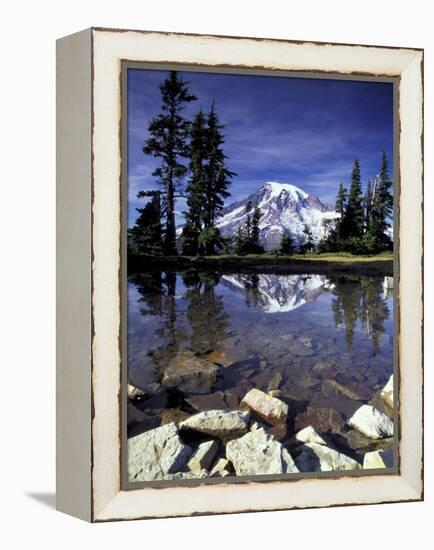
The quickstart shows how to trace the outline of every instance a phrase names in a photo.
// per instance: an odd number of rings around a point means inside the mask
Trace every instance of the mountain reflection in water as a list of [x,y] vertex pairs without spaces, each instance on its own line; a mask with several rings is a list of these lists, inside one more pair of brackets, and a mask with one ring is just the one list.
[[[270,364],[270,369],[290,369],[295,378],[299,369],[306,373],[319,361],[330,360],[353,371],[359,369],[372,385],[386,381],[393,369],[393,280],[388,277],[333,275],[229,274],[221,275],[214,272],[189,271],[175,274],[156,271],[130,275],[128,289],[128,369],[129,379],[143,385],[160,381],[162,370],[180,349],[187,348],[199,355],[205,355],[219,349],[238,347]],[[298,350],[306,339],[317,344],[303,354]],[[352,372],[351,377],[362,377]],[[368,372],[372,367],[374,374]]]

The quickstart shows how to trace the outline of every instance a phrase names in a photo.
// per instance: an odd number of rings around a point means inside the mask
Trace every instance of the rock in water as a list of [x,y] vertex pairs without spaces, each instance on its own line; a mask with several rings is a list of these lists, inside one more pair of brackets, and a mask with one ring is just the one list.
[[134,385],[129,383],[127,387],[127,390],[128,396],[132,401],[136,400],[139,401],[144,400],[147,396],[146,392],[143,390]]
[[216,441],[212,440],[205,442],[201,443],[197,449],[193,454],[189,460],[187,464],[188,469],[192,471],[199,471],[204,469],[208,470],[213,462],[218,449],[218,445]]
[[172,480],[195,479],[202,479],[206,477],[208,477],[209,473],[206,469],[202,469],[202,470],[182,472],[178,472],[173,474],[166,474],[165,478],[163,479],[168,480]]
[[273,437],[269,435],[261,427],[246,434],[242,437],[228,442],[226,449],[226,458],[231,461],[235,469],[236,475],[262,475],[273,474],[294,473],[299,472],[289,452],[277,441]]
[[312,426],[308,426],[295,434],[295,440],[299,442],[306,443],[314,443],[322,445],[326,445],[324,439],[319,436]]
[[175,473],[182,469],[192,452],[191,448],[183,443],[178,434],[178,426],[174,423],[170,423],[157,428],[143,433],[128,440],[128,475],[130,481],[148,481],[152,480],[165,479],[167,474]]
[[373,439],[378,439],[393,436],[393,422],[384,414],[370,405],[362,405],[349,420],[348,424],[352,427],[358,430],[367,436]]
[[345,387],[338,383],[334,380],[324,380],[322,383],[321,390],[323,394],[326,398],[333,398],[343,396],[353,400],[363,400],[360,396],[351,390]]
[[334,409],[321,407],[322,408],[314,408],[308,406],[304,412],[298,414],[295,419],[295,429],[299,430],[308,426],[312,426],[318,433],[327,433],[325,432],[339,433],[344,425],[344,420],[341,414]]
[[181,423],[179,427],[183,430],[191,430],[207,434],[215,437],[224,438],[229,438],[238,437],[248,430],[249,412],[235,411],[211,410],[202,412],[192,416]]
[[163,384],[168,387],[178,388],[185,393],[208,393],[215,383],[218,371],[218,366],[204,359],[199,358],[192,352],[188,350],[181,350],[169,363],[163,375]]
[[379,450],[369,452],[364,455],[364,459],[363,466],[364,469],[370,469],[387,468],[393,466],[393,452],[389,451]]
[[392,408],[393,408],[394,402],[394,391],[393,376],[392,374],[386,385],[381,392],[381,396],[387,404],[388,405]]
[[270,396],[260,390],[254,388],[247,393],[241,402],[241,404],[246,406],[256,412],[263,419],[272,424],[280,424],[286,421],[288,413],[288,405],[279,399]]
[[207,357],[208,360],[224,367],[228,367],[236,363],[246,361],[253,358],[251,354],[250,354],[244,349],[240,347],[231,347],[227,348],[220,348],[210,353]]
[[295,457],[295,463],[301,472],[334,471],[353,470],[362,468],[361,464],[347,456],[325,445],[316,443],[306,443],[297,449]]

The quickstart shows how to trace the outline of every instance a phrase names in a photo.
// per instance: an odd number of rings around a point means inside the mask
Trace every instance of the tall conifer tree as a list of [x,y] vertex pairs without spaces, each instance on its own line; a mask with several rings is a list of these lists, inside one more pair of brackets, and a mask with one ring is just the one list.
[[190,122],[182,116],[182,111],[188,103],[197,98],[188,91],[187,83],[178,75],[176,71],[172,71],[160,87],[162,102],[161,113],[152,119],[148,127],[149,136],[146,140],[143,149],[144,153],[161,159],[161,165],[154,170],[153,175],[158,178],[163,190],[163,213],[166,219],[164,237],[164,252],[168,255],[176,254],[175,196],[177,182],[186,175],[187,167],[182,163],[182,159],[187,157],[189,153],[188,140],[190,128]]
[[355,159],[353,167],[350,190],[349,190],[347,206],[344,217],[345,237],[349,237],[356,239],[362,236],[364,231],[364,222],[363,199],[359,160]]

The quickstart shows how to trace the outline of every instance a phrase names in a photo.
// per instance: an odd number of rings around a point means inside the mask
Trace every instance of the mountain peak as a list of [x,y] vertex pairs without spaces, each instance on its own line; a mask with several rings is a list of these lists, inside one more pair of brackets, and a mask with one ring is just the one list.
[[267,181],[262,187],[270,190],[273,197],[278,196],[284,191],[296,199],[301,198],[307,198],[308,194],[304,191],[296,186],[292,184],[280,182],[271,181]]

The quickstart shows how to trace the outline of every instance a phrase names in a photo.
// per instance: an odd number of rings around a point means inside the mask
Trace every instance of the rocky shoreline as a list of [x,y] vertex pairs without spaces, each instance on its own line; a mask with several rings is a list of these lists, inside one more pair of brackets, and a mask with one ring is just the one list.
[[[128,388],[128,417],[130,429],[128,444],[128,477],[130,482],[286,474],[305,472],[344,471],[393,467],[393,374],[384,387],[371,395],[357,393],[357,389],[346,387],[327,375],[332,367],[324,363],[315,365],[317,375],[322,376],[321,393],[325,402],[308,403],[281,385],[282,378],[278,372],[268,378],[267,387],[260,389],[246,385],[242,397],[231,391],[214,391],[220,370],[243,363],[243,354],[234,347],[231,352],[212,353],[201,358],[189,350],[180,350],[169,363],[162,374],[161,386],[181,398],[186,407],[168,407],[164,400],[160,409],[158,388],[139,388],[130,384]],[[160,413],[147,417],[142,405],[151,405]],[[340,405],[336,408],[326,406],[335,400]]]

